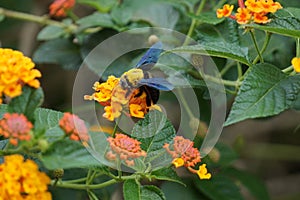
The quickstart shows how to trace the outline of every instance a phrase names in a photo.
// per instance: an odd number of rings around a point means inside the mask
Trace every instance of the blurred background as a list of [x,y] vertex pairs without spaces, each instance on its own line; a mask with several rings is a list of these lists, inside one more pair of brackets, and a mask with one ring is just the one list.
[[[248,120],[224,128],[220,140],[226,144],[230,145],[238,154],[238,159],[232,164],[240,169],[243,169],[262,179],[266,185],[271,199],[278,200],[300,200],[300,112],[295,110],[288,110],[277,116],[262,119]],[[73,85],[76,75],[76,70],[67,70],[56,64],[43,64],[41,63],[36,66],[42,73],[41,84],[45,94],[45,101],[43,107],[64,111],[70,111],[72,95]],[[0,22],[0,46],[6,48],[11,48],[20,50],[27,56],[31,57],[42,42],[36,40],[36,36],[44,26],[34,23],[7,18]],[[293,40],[282,36],[273,38],[268,49],[270,58],[274,62],[281,62],[282,66],[288,66],[290,61],[293,56],[295,44]],[[42,16],[48,14],[48,8],[52,1],[50,0],[28,0],[24,1],[16,0],[5,1],[1,0],[0,6],[12,10],[29,13]],[[90,7],[77,5],[74,11],[79,17],[90,14],[94,11]],[[281,3],[286,7],[291,6],[300,8],[300,4],[299,0],[289,0]],[[172,194],[167,193],[172,188],[172,184],[162,185],[167,197],[171,198]],[[179,30],[185,33],[189,26],[190,22],[180,21],[182,28]],[[99,34],[113,35],[116,31],[110,30]],[[246,199],[253,199],[245,189],[243,193]],[[228,98],[228,108],[232,103],[234,98]],[[112,198],[116,199],[120,198],[116,192]],[[179,190],[185,190],[182,186]],[[280,42],[280,48],[277,46]]]

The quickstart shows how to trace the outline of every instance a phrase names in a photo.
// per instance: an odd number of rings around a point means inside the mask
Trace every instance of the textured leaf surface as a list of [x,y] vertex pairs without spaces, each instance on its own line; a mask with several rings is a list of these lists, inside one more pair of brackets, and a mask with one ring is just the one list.
[[157,187],[153,185],[145,185],[147,186],[142,186],[141,189],[141,200],[164,200],[166,199],[162,191]]
[[112,20],[110,15],[96,12],[88,16],[84,17],[77,21],[77,22],[80,26],[80,29],[83,29],[91,27],[97,27],[97,26],[110,28],[114,27],[114,24]]
[[126,180],[123,185],[123,192],[124,200],[141,200],[140,187],[140,185],[134,180]]
[[169,51],[170,52],[178,52],[189,53],[205,55],[213,56],[232,59],[245,64],[249,66],[248,52],[247,48],[243,48],[231,43],[225,42],[202,42],[202,43],[198,45],[188,46],[179,47]]
[[39,33],[37,37],[38,40],[49,40],[57,38],[63,35],[64,33],[64,29],[60,27],[54,26],[46,26],[46,27],[42,29]]
[[250,27],[251,27],[262,30],[267,31],[278,34],[291,37],[300,37],[300,28],[299,30],[300,24],[300,19],[293,17],[280,17],[282,18],[278,18],[272,19],[272,21],[271,22],[264,25],[253,24],[247,25],[245,26]]
[[189,13],[188,16],[194,19],[196,19],[201,23],[205,23],[215,25],[221,23],[226,18],[217,18],[216,13],[214,12],[205,12],[198,15],[194,15],[193,13]]
[[63,169],[72,168],[82,168],[94,166],[102,166],[100,162],[96,160],[80,142],[77,142],[69,140],[65,140],[61,141],[58,141],[52,144],[52,145],[49,150],[46,151],[41,157],[42,162],[44,163],[45,167],[52,170],[54,169],[58,169],[63,168]]
[[173,169],[174,168],[169,167],[167,168],[163,168],[159,170],[153,171],[151,175],[154,176],[155,179],[161,180],[165,180],[178,183],[184,185],[185,185],[181,180],[181,179]]
[[253,66],[245,78],[241,87],[234,102],[228,118],[224,125],[228,125],[250,118],[254,118],[270,116],[275,115],[291,107],[295,102],[300,91],[300,75],[293,76],[289,76],[283,73],[276,67],[272,65],[268,64],[259,64],[254,66]]
[[44,99],[44,95],[42,89],[40,88],[37,89],[26,86],[24,86],[21,95],[15,98],[13,98],[8,107],[8,111],[12,113],[22,113],[31,121],[35,120],[34,119],[34,113],[35,109],[41,105]]

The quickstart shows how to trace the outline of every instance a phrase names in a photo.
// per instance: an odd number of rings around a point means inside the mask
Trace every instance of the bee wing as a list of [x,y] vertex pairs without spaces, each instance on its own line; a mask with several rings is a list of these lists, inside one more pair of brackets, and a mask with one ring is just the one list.
[[146,85],[150,87],[152,87],[159,90],[165,91],[169,91],[173,89],[175,87],[170,83],[166,80],[167,79],[156,77],[158,78],[141,79],[139,82],[140,85]]
[[162,43],[160,42],[158,42],[151,46],[151,47],[145,54],[137,64],[135,67],[136,68],[141,68],[141,69],[146,71],[151,69],[157,61],[162,51]]

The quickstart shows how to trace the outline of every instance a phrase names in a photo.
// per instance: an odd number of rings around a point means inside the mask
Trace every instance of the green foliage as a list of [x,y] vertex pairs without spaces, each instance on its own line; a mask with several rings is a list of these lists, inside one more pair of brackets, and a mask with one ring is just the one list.
[[166,199],[162,191],[157,187],[153,185],[145,185],[147,186],[142,186],[141,189],[141,200],[164,200]]
[[48,26],[47,26],[40,31],[37,37],[38,40],[50,40],[58,38],[64,35],[65,33],[64,29],[60,27],[54,26],[50,26],[52,25]]
[[138,183],[134,180],[126,180],[123,185],[123,194],[124,200],[140,200],[141,198],[140,184]]
[[151,174],[154,179],[160,180],[164,180],[174,182],[181,184],[185,186],[185,185],[182,181],[181,179],[171,167],[167,167],[169,168],[163,168],[152,172]]
[[44,95],[42,89],[40,88],[37,89],[26,86],[24,86],[23,89],[22,94],[11,101],[8,106],[8,112],[13,113],[23,113],[29,120],[33,122],[34,120],[34,113],[37,108],[41,105],[44,99]]
[[289,76],[281,72],[279,69],[272,65],[268,64],[259,64],[252,67],[245,78],[233,105],[228,118],[225,125],[229,125],[249,118],[254,118],[270,116],[275,115],[291,107],[297,98],[300,91],[300,76]]
[[102,166],[100,162],[94,158],[86,148],[81,144],[75,141],[67,140],[59,140],[61,141],[54,142],[48,150],[44,153],[43,154],[41,160],[45,166],[46,168],[54,170],[64,168],[62,169],[74,168],[79,167],[86,168],[94,166]]
[[82,60],[80,56],[79,47],[75,44],[70,41],[70,39],[64,38],[66,39],[60,38],[59,39],[55,39],[47,41],[40,46],[35,52],[33,58],[33,60],[37,63],[50,63],[57,64],[61,65],[64,69],[77,69],[81,66]]

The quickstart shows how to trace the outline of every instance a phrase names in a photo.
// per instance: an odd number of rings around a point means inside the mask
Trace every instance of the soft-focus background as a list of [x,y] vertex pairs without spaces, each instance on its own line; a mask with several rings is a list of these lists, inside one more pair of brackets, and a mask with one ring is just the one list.
[[[239,159],[233,164],[240,168],[251,172],[262,179],[265,183],[270,194],[271,199],[283,199],[290,200],[295,199],[300,199],[300,126],[300,111],[289,110],[284,112],[277,116],[259,120],[248,120],[225,128],[222,133],[221,140],[230,145],[240,154]],[[76,71],[72,70],[64,70],[59,65],[49,64],[38,64],[37,68],[42,72],[41,83],[45,93],[45,98],[44,107],[50,108],[63,111],[67,111],[71,109],[71,103],[73,84],[76,75]],[[21,50],[26,55],[31,57],[39,45],[39,43],[36,39],[37,33],[41,30],[42,26],[34,23],[21,21],[7,18],[0,23],[0,46]],[[48,12],[48,7],[52,1],[48,0],[15,0],[5,1],[1,0],[0,6],[8,9],[30,13],[38,15],[46,15]],[[268,49],[270,57],[275,62],[282,62],[282,66],[288,66],[294,52],[294,42],[284,37],[277,37],[271,41],[271,45]],[[83,16],[93,12],[90,8],[83,6],[76,6],[74,12],[79,16]],[[281,1],[285,7],[292,6],[300,8],[300,0],[290,0],[288,1]],[[183,31],[188,29],[190,22],[179,21]],[[172,194],[165,193],[167,197],[172,197]],[[165,190],[171,185],[164,185]],[[227,103],[230,107],[232,99]],[[247,190],[244,191],[247,199]],[[116,192],[115,199],[118,199]]]

